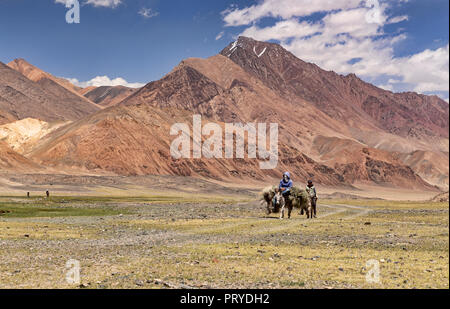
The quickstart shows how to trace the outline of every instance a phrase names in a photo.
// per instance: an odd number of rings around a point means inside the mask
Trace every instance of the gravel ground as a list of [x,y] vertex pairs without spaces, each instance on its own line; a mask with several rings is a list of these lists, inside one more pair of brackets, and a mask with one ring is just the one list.
[[[112,216],[33,218],[0,218],[0,288],[351,288],[368,287],[364,280],[365,262],[372,256],[379,259],[390,277],[383,282],[385,288],[407,288],[448,287],[448,207],[441,206],[430,209],[384,209],[335,204],[329,201],[319,206],[319,219],[307,220],[296,212],[291,220],[279,220],[276,215],[266,216],[259,201],[235,203],[153,203],[124,201],[105,203],[66,203],[65,207],[107,207],[124,213]],[[72,259],[79,260],[81,268],[81,282],[73,284],[66,281],[66,262]],[[418,227],[419,222],[402,219],[406,214],[422,216],[434,221]]]

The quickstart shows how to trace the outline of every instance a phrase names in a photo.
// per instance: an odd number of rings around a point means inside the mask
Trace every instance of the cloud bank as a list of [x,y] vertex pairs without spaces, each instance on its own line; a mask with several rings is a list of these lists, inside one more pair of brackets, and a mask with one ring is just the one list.
[[113,79],[111,79],[107,76],[98,76],[88,81],[79,81],[78,79],[72,78],[65,78],[73,84],[79,87],[84,88],[92,86],[98,87],[103,86],[124,86],[132,88],[140,88],[144,86],[146,84],[138,83],[130,83],[128,82],[124,79],[120,77]]
[[[401,30],[393,34],[384,33],[384,25],[406,22],[410,19],[407,15],[395,16],[388,16],[389,8],[408,1],[345,0],[262,0],[257,4],[239,9],[235,4],[221,13],[226,27],[244,27],[241,35],[264,41],[274,40],[303,60],[315,63],[325,69],[335,71],[342,74],[354,73],[371,82],[391,91],[402,91],[411,90],[422,93],[449,92],[449,44],[434,50],[428,49],[416,54],[404,57],[395,57],[394,46],[408,38]],[[260,26],[263,18],[272,18],[275,22],[269,26]]]

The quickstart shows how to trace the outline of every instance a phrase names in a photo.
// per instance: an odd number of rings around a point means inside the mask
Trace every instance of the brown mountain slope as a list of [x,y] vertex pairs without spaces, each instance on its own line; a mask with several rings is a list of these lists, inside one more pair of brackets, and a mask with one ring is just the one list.
[[96,86],[88,86],[88,87],[80,89],[79,91],[78,89],[78,93],[84,96],[87,93],[97,88]]
[[427,183],[410,167],[404,162],[399,159],[397,155],[386,151],[370,148],[365,145],[355,141],[333,137],[317,136],[314,141],[314,149],[319,155],[321,159],[320,162],[332,167],[350,183],[357,183],[362,182],[380,184],[389,184],[396,187],[407,187],[412,189],[419,188],[427,188],[431,189],[431,186]]
[[312,103],[326,114],[356,128],[360,122],[369,122],[388,132],[406,137],[423,138],[434,136],[449,137],[449,105],[444,101],[438,98],[410,93],[395,94],[378,88],[362,81],[353,74],[346,76],[323,70],[313,64],[304,62],[277,44],[261,42],[241,36],[236,42],[232,43],[220,53],[241,66],[244,70],[257,77],[270,88],[286,97],[296,96]]
[[448,191],[443,193],[442,193],[438,195],[431,199],[431,202],[441,202],[439,203],[445,202],[449,202],[449,193]]
[[98,111],[100,109],[94,104],[79,100],[77,96],[52,81],[47,79],[43,79],[38,83],[32,81],[23,75],[0,62],[0,110],[4,113],[12,115],[17,120],[27,118],[32,118],[41,119],[46,121],[67,120],[74,120],[79,119],[91,113]]
[[147,175],[151,174],[166,175],[198,176],[224,180],[243,180],[251,178],[261,180],[273,177],[280,177],[282,170],[289,169],[299,178],[313,177],[323,184],[342,185],[346,184],[340,176],[331,169],[323,165],[318,164],[306,156],[302,155],[285,145],[281,145],[284,154],[280,161],[279,170],[260,170],[259,161],[251,159],[186,159],[174,160],[170,154],[170,143],[175,138],[170,136],[170,127],[175,123],[186,123],[192,125],[192,114],[186,111],[169,108],[159,109],[146,104],[123,106],[112,107],[66,126],[55,131],[46,136],[36,148],[31,152],[30,157],[45,166],[79,168],[91,171],[108,171],[121,175]]
[[[7,65],[22,74],[31,80],[41,85],[44,89],[49,90],[54,95],[60,99],[64,100],[71,104],[80,105],[87,109],[93,109],[93,106],[98,107],[91,101],[79,93],[82,88],[75,86],[66,79],[56,77],[32,65],[23,59],[16,59]],[[89,105],[92,105],[90,108]]]
[[[333,175],[337,172],[332,167],[320,164],[300,150],[310,148],[307,144],[312,142],[314,136],[319,132],[324,132],[329,135],[336,136],[343,132],[348,132],[346,128],[320,111],[298,99],[294,105],[284,100],[255,78],[248,74],[225,57],[219,55],[206,60],[196,59],[189,59],[183,62],[161,80],[150,83],[138,91],[122,103],[123,107],[150,106],[154,108],[167,108],[190,111],[204,115],[217,121],[224,120],[229,122],[270,121],[280,123],[280,137],[281,170],[288,169],[305,178],[315,177],[324,179],[327,174]],[[333,177],[343,183],[350,183],[356,181],[364,181],[382,183],[392,183],[399,186],[420,187],[429,187],[426,183],[400,162],[386,156],[385,162],[381,159],[369,161],[367,169],[362,159],[358,163],[367,172],[349,177],[347,181],[339,177]],[[388,171],[393,168],[395,164],[397,169],[392,176]],[[376,177],[371,174],[380,172],[387,176]],[[371,163],[381,165],[376,168],[370,167]],[[253,175],[260,175],[257,167]],[[307,127],[314,127],[313,131]],[[251,175],[250,171],[244,173]],[[358,151],[362,152],[363,146]]]
[[34,66],[23,59],[16,59],[7,64],[7,65],[13,69],[19,72],[31,80],[37,82],[44,78],[50,79],[59,84],[67,89],[71,90],[76,92],[81,90],[81,88],[74,85],[67,80],[63,78],[58,78]]
[[448,153],[425,151],[415,151],[415,152],[404,154],[406,153],[400,153],[396,155],[400,161],[409,166],[419,175],[425,180],[429,183],[438,186],[444,190],[448,190],[449,184],[449,157]]
[[[287,102],[255,77],[249,74],[225,57],[218,55],[205,60],[201,59],[189,59],[184,61],[163,79],[149,84],[123,102],[127,105],[148,104],[157,107],[169,107],[193,111],[217,120],[224,120],[228,122],[275,122],[280,124],[280,143],[291,146],[279,151],[287,156],[284,160],[285,165],[292,170],[296,164],[288,158],[306,155],[313,163],[320,162],[332,170],[337,170],[346,177],[346,182],[353,183],[357,181],[381,183],[390,183],[397,186],[424,188],[430,187],[408,167],[400,161],[395,159],[387,152],[371,149],[372,153],[383,153],[375,158],[364,153],[364,149],[371,150],[368,146],[347,138],[353,130],[344,124],[333,119],[310,104],[298,98]],[[334,160],[327,160],[321,152],[317,152],[316,136],[327,136],[341,141],[346,140],[358,147],[353,149],[347,145],[332,144],[326,151],[333,158],[349,158],[345,163]],[[378,135],[384,132],[380,129],[361,122],[359,132],[364,128],[368,133],[378,129]],[[346,152],[339,152],[340,146]]]
[[[266,117],[260,107],[254,105],[250,111],[248,101],[255,102],[262,97],[243,83],[233,79],[226,90],[190,66],[182,64],[171,73],[160,81],[151,83],[139,91],[118,108],[108,109],[82,120],[54,132],[44,139],[40,146],[33,151],[31,157],[46,165],[67,165],[93,169],[104,169],[120,174],[144,174],[159,173],[208,176],[221,179],[231,177],[254,177],[263,179],[268,176],[279,176],[280,171],[261,171],[255,162],[250,164],[227,160],[214,160],[174,161],[168,156],[170,135],[168,136],[170,125],[175,122],[173,117],[164,117],[159,121],[164,129],[156,132],[150,131],[147,122],[161,114],[160,108],[178,108],[177,113],[187,113],[188,117],[184,117],[188,124],[192,122],[192,114],[180,110],[192,110],[215,117],[216,121],[222,118],[245,120]],[[284,157],[280,170],[285,166],[305,178],[314,176],[318,181],[335,185],[341,184],[342,180],[333,170],[316,163],[290,146],[280,144],[283,153],[288,155]],[[275,114],[271,111],[271,101],[274,97],[263,100],[267,107],[268,117]],[[221,60],[238,67],[223,56],[217,56]],[[152,159],[145,155],[154,147]],[[163,144],[154,143],[163,137]],[[184,168],[175,168],[178,164],[183,164]],[[215,99],[214,94],[223,94]],[[76,136],[76,143],[70,140]],[[212,88],[213,94],[208,95]],[[232,108],[236,105],[241,108]],[[205,167],[200,169],[197,165]]]
[[280,160],[276,170],[261,170],[257,160],[245,159],[230,160],[226,159],[184,159],[176,160],[171,157],[169,150],[172,138],[169,134],[171,125],[175,123],[192,123],[192,113],[175,109],[162,109],[143,104],[113,107],[58,129],[45,136],[28,156],[43,166],[59,169],[80,169],[92,172],[108,171],[121,175],[147,175],[151,174],[166,175],[198,176],[230,181],[243,181],[247,179],[262,180],[280,176],[282,171],[290,170],[298,181],[312,178],[318,183],[335,186],[347,185],[357,182],[369,182],[379,184],[390,184],[394,186],[425,189],[433,189],[409,168],[390,158],[370,154],[368,149],[364,149],[364,157],[351,160],[349,164],[337,164],[335,169],[319,163],[286,144],[280,143]]
[[17,117],[14,113],[12,106],[12,103],[5,99],[0,96],[0,125],[8,123],[15,121]]
[[[40,83],[44,85],[49,82],[45,80],[49,80],[69,91],[71,94],[72,100],[77,100],[83,102],[82,105],[87,103],[92,104],[93,102],[83,96],[80,92],[82,88],[76,86],[64,78],[56,77],[51,74],[44,71],[27,62],[26,60],[22,59],[16,59],[7,64],[9,67],[24,75],[29,79],[37,83]],[[56,93],[53,91],[58,97],[58,92],[65,92],[60,89]],[[70,96],[67,93],[62,95],[66,98]],[[53,88],[57,88],[54,85]]]
[[[217,55],[207,59],[187,59],[160,80],[148,84],[135,92],[121,103],[59,128],[47,135],[32,147],[28,156],[38,163],[63,170],[70,168],[84,169],[90,172],[107,171],[122,175],[145,175],[150,174],[200,176],[233,181],[251,179],[259,180],[279,176],[288,169],[300,180],[312,178],[318,183],[337,186],[364,183],[386,185],[408,188],[434,189],[405,164],[415,165],[392,152],[408,153],[430,149],[448,150],[448,138],[438,132],[440,127],[428,123],[449,111],[425,96],[423,104],[437,105],[433,113],[423,118],[417,134],[412,134],[412,126],[406,135],[382,124],[385,100],[375,96],[378,88],[352,80],[353,76],[343,77],[297,59],[278,46],[270,44],[246,48],[241,39],[228,49],[230,54]],[[171,140],[170,127],[177,122],[192,124],[192,114],[199,114],[218,123],[228,122],[255,123],[277,123],[279,127],[279,163],[276,170],[260,170],[257,160],[193,159],[174,160],[169,153]],[[413,119],[410,113],[403,114],[393,108],[388,116],[399,123],[402,130],[409,127],[403,121],[407,116]],[[382,103],[370,104],[371,110],[363,106],[370,94]],[[330,104],[330,109],[323,107]]]
[[35,163],[19,154],[11,149],[4,141],[0,140],[0,172],[7,172],[11,171],[16,172],[28,172],[39,171],[41,168]]
[[126,86],[102,86],[100,87],[96,87],[84,93],[84,96],[93,102],[101,106],[108,107],[113,106],[118,104],[134,93],[137,89],[125,87]]
[[237,65],[225,57],[219,55],[206,59],[188,59],[184,61],[171,72],[160,80],[148,84],[124,101],[124,105],[149,104],[156,107],[169,107],[187,110],[200,114],[218,121],[233,122],[255,122],[278,123],[280,127],[280,133],[282,141],[301,151],[308,151],[314,135],[318,133],[325,135],[338,135],[345,136],[349,134],[348,128],[325,114],[310,104],[299,99],[294,102],[284,100],[260,81],[246,72]]

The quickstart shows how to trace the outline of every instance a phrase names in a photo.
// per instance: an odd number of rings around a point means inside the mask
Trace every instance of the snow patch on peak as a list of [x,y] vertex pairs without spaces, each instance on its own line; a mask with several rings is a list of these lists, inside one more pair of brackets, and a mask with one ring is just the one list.
[[235,41],[232,45],[230,49],[230,51],[234,50],[236,47],[237,49],[238,41]]
[[257,57],[259,58],[266,52],[267,48],[267,47],[264,48],[261,53],[258,54],[256,50],[256,46],[254,46],[253,49],[254,52]]
[[227,57],[229,57],[235,52],[238,47],[242,47],[243,46],[239,43],[239,39],[233,43],[229,50],[230,51]]

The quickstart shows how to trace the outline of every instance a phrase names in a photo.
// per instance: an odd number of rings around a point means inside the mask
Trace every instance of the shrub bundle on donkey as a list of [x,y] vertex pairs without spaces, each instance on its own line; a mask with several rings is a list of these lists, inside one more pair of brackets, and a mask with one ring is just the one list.
[[305,189],[301,189],[297,187],[293,187],[291,190],[291,194],[289,198],[291,203],[293,207],[301,210],[301,214],[306,213],[308,219],[312,218],[313,217],[312,208],[312,203],[311,198],[307,191]]

